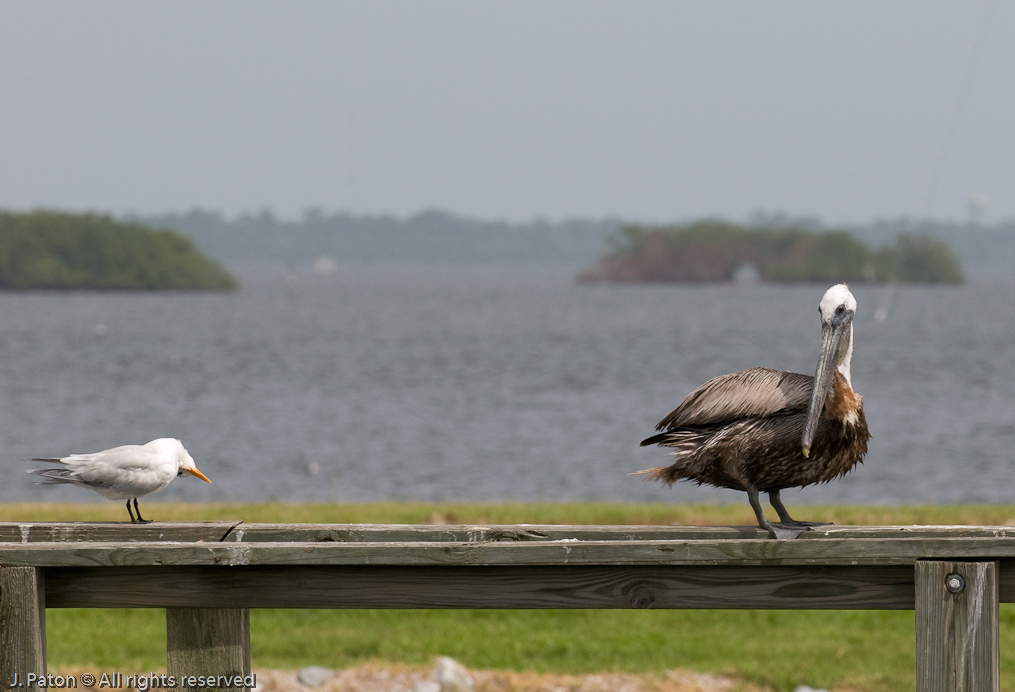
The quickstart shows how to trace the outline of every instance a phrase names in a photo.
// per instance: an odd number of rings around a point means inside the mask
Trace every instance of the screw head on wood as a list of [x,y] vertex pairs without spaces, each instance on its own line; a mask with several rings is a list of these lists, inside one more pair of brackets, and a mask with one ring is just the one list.
[[965,587],[965,583],[963,577],[958,574],[952,573],[947,575],[945,581],[947,590],[951,593],[956,594],[961,593]]

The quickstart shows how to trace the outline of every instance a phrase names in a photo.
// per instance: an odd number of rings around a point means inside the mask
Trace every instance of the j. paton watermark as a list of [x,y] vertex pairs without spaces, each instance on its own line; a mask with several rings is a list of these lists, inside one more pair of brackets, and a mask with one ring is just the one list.
[[116,671],[100,673],[99,677],[89,673],[83,673],[78,676],[28,673],[23,676],[15,674],[7,688],[37,688],[70,689],[83,688],[106,689],[133,689],[142,692],[159,689],[190,688],[221,688],[240,687],[253,688],[257,686],[256,674],[240,675],[170,675],[165,673],[125,674]]

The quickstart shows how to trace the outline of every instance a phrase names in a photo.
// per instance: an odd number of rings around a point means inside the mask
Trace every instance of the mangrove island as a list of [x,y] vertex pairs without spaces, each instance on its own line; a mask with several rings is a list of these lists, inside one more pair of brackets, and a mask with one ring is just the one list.
[[609,241],[612,248],[597,264],[582,271],[578,281],[647,282],[729,282],[741,280],[772,282],[861,282],[963,283],[965,278],[957,257],[944,241],[927,235],[900,235],[894,244],[872,248],[844,230],[818,232],[797,227],[783,228],[748,228],[724,221],[701,221],[685,225],[665,227],[624,226]]
[[97,214],[77,214],[42,211],[19,213],[0,211],[0,289],[185,290],[228,290],[237,288],[237,282],[224,268],[198,251],[190,239],[174,231],[152,228],[136,223],[118,221],[109,216]]

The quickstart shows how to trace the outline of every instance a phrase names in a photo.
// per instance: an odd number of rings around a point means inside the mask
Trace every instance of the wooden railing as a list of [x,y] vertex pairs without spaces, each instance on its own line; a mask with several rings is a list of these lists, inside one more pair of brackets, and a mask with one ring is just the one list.
[[[249,608],[724,608],[747,609],[916,609],[917,687],[918,691],[999,689],[998,603],[1015,601],[1015,529],[1003,527],[824,527],[787,542],[750,527],[292,525],[213,522],[205,523],[102,524],[0,523],[0,688],[45,672],[45,609],[73,607],[166,607],[168,675],[245,675],[250,672]],[[177,687],[200,688],[191,680]]]

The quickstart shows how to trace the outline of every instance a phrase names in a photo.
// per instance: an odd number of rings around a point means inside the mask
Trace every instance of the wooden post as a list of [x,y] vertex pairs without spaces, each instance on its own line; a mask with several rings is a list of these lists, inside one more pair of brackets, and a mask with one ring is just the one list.
[[917,692],[996,692],[999,688],[999,608],[998,565],[996,561],[964,562],[920,560],[916,562],[916,638]]
[[167,673],[177,679],[177,690],[183,689],[204,692],[211,687],[222,689],[249,690],[249,684],[231,684],[221,687],[188,679],[192,676],[226,676],[231,678],[248,676],[251,672],[249,622],[249,609],[203,608],[167,608]]
[[0,567],[0,687],[6,688],[14,684],[27,685],[29,674],[46,676],[45,605],[44,578],[42,569],[30,567]]

